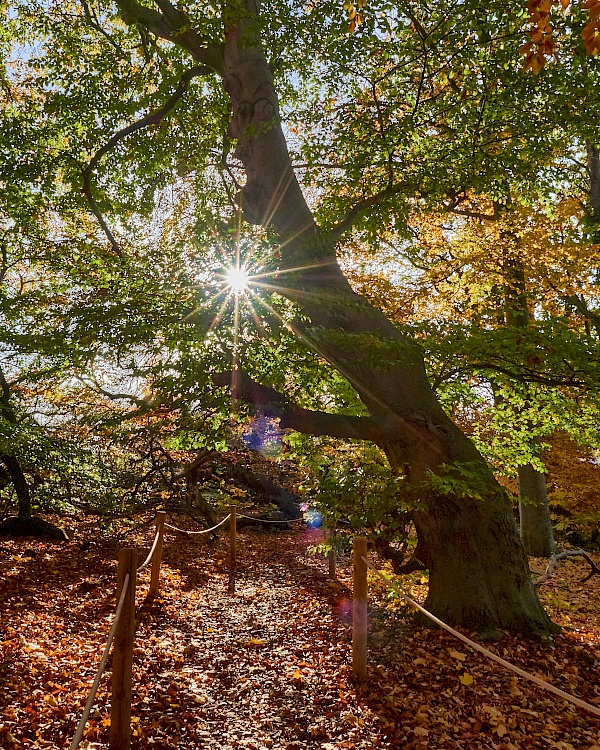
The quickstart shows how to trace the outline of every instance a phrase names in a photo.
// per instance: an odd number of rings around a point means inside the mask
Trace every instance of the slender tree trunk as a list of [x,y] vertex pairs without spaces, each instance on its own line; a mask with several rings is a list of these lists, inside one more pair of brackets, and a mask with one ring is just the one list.
[[519,506],[521,535],[525,549],[529,555],[540,557],[549,557],[557,551],[553,533],[547,494],[546,479],[545,474],[538,471],[530,464],[518,468],[519,490],[520,499]]
[[[527,555],[549,557],[557,550],[555,543],[549,508],[545,475],[539,472],[530,464],[518,467],[520,532]],[[505,264],[506,285],[505,289],[506,303],[506,322],[508,326],[525,329],[529,326],[530,320],[528,305],[525,274],[522,262],[519,256],[519,239],[508,237],[509,246]],[[516,246],[511,251],[510,242]]]
[[596,243],[600,243],[600,149],[594,144],[589,139],[586,143],[587,159],[587,166],[589,178],[589,212],[593,227],[592,232],[592,242]]
[[[240,375],[235,396],[259,403],[275,402],[281,416],[281,425],[309,433],[373,440],[384,449],[393,468],[405,477],[406,487],[422,505],[415,522],[431,575],[427,606],[444,620],[470,628],[499,629],[541,634],[554,630],[536,595],[509,502],[480,454],[443,411],[427,379],[422,350],[415,340],[401,333],[384,315],[351,289],[336,260],[335,237],[319,231],[293,172],[281,125],[273,78],[259,39],[258,5],[252,0],[226,6],[225,43],[221,50],[200,46],[190,18],[163,0],[159,4],[161,14],[131,0],[117,0],[127,22],[140,23],[189,51],[195,59],[213,66],[221,77],[233,111],[228,135],[236,141],[236,155],[244,165],[247,180],[239,197],[247,221],[273,227],[279,232],[282,269],[287,271],[277,291],[299,304],[304,318],[295,327],[303,341],[333,366],[353,385],[369,412],[366,418],[309,412],[291,405],[285,397]],[[439,490],[434,478],[457,474],[459,478],[466,465],[478,478],[478,491],[447,494]]]

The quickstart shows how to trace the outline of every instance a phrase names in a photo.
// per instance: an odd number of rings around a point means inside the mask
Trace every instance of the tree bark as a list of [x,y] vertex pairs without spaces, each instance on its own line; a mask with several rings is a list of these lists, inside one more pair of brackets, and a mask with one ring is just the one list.
[[518,468],[520,527],[522,540],[527,554],[538,557],[549,557],[556,553],[557,549],[554,538],[547,493],[546,479],[544,474],[536,470],[530,463]]
[[589,213],[593,227],[592,232],[592,243],[600,243],[600,149],[594,144],[590,140],[586,141],[587,161],[587,166],[589,178]]
[[21,466],[17,458],[6,454],[0,454],[0,459],[7,469],[17,496],[18,504],[18,518],[23,521],[31,518],[32,514],[31,499],[31,495],[27,481]]
[[[233,107],[229,135],[237,141],[236,152],[248,178],[239,198],[246,221],[275,227],[279,234],[285,285],[277,290],[299,305],[303,318],[295,328],[301,339],[349,380],[368,409],[369,417],[347,420],[296,409],[281,396],[272,407],[280,413],[283,425],[314,434],[332,434],[318,430],[335,429],[340,436],[345,428],[382,446],[392,466],[426,507],[415,515],[416,527],[430,573],[430,585],[426,606],[443,620],[472,629],[501,629],[543,635],[554,630],[530,579],[527,562],[507,497],[476,448],[444,413],[427,379],[422,350],[416,342],[402,333],[380,312],[352,290],[336,261],[336,238],[319,231],[292,169],[281,125],[273,78],[259,39],[258,6],[251,0],[226,6],[222,66],[216,67]],[[189,19],[182,26],[182,13],[163,0],[157,2],[163,13],[154,12],[147,24],[148,9],[130,0],[117,0],[129,22],[141,23],[160,35],[187,49],[194,58],[210,65],[190,30],[179,34],[170,21],[171,15],[182,28],[193,29]],[[477,472],[482,492],[436,493],[432,476],[456,474],[456,464],[467,464]]]

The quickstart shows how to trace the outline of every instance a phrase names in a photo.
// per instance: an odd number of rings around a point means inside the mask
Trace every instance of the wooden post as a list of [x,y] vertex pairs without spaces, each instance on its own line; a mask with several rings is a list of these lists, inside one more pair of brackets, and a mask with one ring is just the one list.
[[236,505],[230,505],[230,517],[229,521],[230,525],[230,575],[228,592],[231,594],[235,593],[235,581],[237,557],[236,540]]
[[159,591],[159,587],[160,569],[162,561],[163,545],[164,526],[166,518],[166,511],[158,511],[156,517],[156,532],[158,535],[158,541],[152,558],[151,577],[149,592],[149,596],[153,597],[157,595]]
[[327,554],[328,562],[329,578],[332,580],[336,580],[336,558],[334,549],[333,544],[335,537],[335,529],[328,528],[327,531],[327,539],[332,545]]
[[126,575],[129,574],[129,581],[123,607],[115,635],[112,668],[112,687],[111,720],[109,744],[110,750],[126,750],[130,749],[131,732],[132,668],[135,625],[135,596],[137,561],[137,549],[123,548],[119,550],[118,564],[117,601],[119,601]]
[[367,668],[367,567],[362,558],[367,558],[367,539],[363,537],[354,537],[353,542],[353,632],[352,641],[353,663],[353,673],[356,678],[366,678]]

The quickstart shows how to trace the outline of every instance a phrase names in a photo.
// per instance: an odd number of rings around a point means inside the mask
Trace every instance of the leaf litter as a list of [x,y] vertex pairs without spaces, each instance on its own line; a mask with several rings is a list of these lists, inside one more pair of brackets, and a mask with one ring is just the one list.
[[[447,633],[421,626],[378,578],[370,579],[369,678],[358,685],[351,674],[351,561],[347,555],[339,561],[337,583],[327,580],[327,562],[307,550],[320,541],[320,532],[307,529],[271,533],[246,528],[239,534],[236,594],[228,595],[228,552],[225,534],[216,539],[167,535],[159,596],[152,602],[145,600],[150,571],[139,575],[137,597],[139,622],[134,649],[132,748],[189,748],[257,750],[355,750],[370,748],[481,748],[503,750],[600,748],[600,720],[513,675],[460,644]],[[68,748],[91,685],[115,608],[116,542],[98,538],[84,551],[78,543],[61,544],[32,540],[3,540],[0,547],[0,749]],[[600,662],[600,587],[597,577],[581,585],[586,564],[568,560],[540,593],[553,619],[565,628],[550,647],[511,637],[487,646],[507,660],[600,707],[597,673]],[[83,750],[107,747],[110,722],[110,676],[105,675],[84,735]],[[423,602],[427,580],[420,574],[402,578],[408,593]],[[149,532],[140,530],[129,535],[127,544],[147,549]],[[543,561],[533,561],[532,567],[543,568]]]

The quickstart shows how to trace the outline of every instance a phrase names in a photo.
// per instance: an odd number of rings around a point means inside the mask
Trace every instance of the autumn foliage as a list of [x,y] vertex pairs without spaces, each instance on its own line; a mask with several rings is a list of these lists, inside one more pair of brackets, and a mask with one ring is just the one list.
[[[531,28],[530,32],[531,40],[520,47],[520,52],[526,56],[523,65],[524,70],[531,70],[537,74],[544,66],[548,58],[555,54],[558,45],[551,22],[551,15],[554,8],[558,3],[554,0],[529,0],[527,7]],[[600,0],[585,0],[582,4],[582,8],[586,11],[588,19],[581,32],[587,55],[594,56],[600,52]],[[571,10],[571,0],[560,0],[560,5],[563,12]]]

